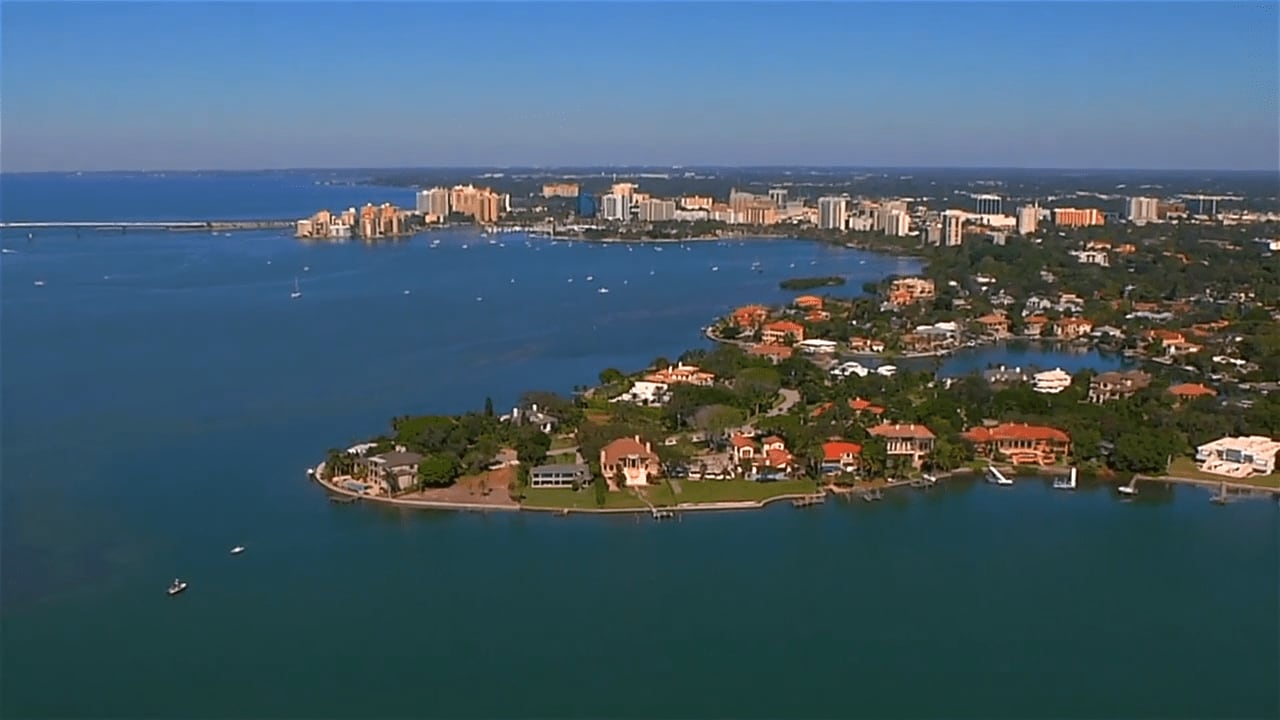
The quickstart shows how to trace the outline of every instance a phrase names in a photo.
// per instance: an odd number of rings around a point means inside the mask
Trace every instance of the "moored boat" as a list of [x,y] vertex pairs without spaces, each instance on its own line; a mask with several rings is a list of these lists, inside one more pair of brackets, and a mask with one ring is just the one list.
[[1069,476],[1065,478],[1057,478],[1053,481],[1052,485],[1054,489],[1074,490],[1077,488],[1077,468],[1072,467]]

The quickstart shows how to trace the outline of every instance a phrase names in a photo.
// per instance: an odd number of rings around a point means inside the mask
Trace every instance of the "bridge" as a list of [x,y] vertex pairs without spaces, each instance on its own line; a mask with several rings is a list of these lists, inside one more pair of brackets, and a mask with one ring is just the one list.
[[178,221],[76,221],[0,222],[0,229],[17,229],[30,230],[43,229],[110,230],[114,229],[123,230],[135,229],[144,230],[235,230],[293,228],[296,221],[279,219],[251,220],[232,220]]

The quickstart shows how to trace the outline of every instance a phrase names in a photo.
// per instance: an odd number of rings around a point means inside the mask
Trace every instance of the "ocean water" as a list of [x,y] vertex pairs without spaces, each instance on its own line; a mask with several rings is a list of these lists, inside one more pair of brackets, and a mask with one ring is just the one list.
[[[630,369],[703,343],[698,328],[731,305],[784,299],[777,280],[810,271],[849,275],[849,287],[916,267],[907,261],[788,240],[631,247],[566,244],[448,230],[392,245],[304,245],[283,234],[81,233],[0,234],[0,313],[0,580],[0,714],[6,717],[526,717],[619,715],[635,717],[1260,717],[1277,715],[1280,519],[1275,502],[1248,502],[1215,508],[1201,489],[1153,487],[1131,504],[1102,487],[1057,494],[1038,480],[1003,489],[969,483],[862,504],[693,516],[663,526],[631,519],[457,514],[333,505],[302,472],[325,451],[382,430],[391,415],[510,405],[524,389],[569,390],[611,365]],[[317,186],[310,175],[186,177],[1,176],[5,219],[113,219],[289,216],[379,198],[407,204],[407,190]],[[192,588],[175,599],[162,591],[179,574]],[[1057,355],[1034,355],[1036,364],[1069,366]],[[288,299],[296,277],[304,297]]]

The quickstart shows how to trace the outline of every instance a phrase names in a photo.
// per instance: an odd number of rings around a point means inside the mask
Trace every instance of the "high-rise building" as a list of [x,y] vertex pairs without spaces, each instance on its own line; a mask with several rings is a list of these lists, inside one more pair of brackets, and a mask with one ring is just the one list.
[[895,211],[907,213],[907,202],[900,200],[893,201],[886,201],[875,208],[873,216],[874,223],[873,230],[880,232],[885,232],[888,226],[890,215]]
[[1132,197],[1127,199],[1125,217],[1131,222],[1140,224],[1159,220],[1159,199],[1147,197]]
[[831,229],[844,230],[847,224],[848,204],[848,198],[833,196],[818,198],[818,226],[822,229]]
[[976,213],[982,215],[1001,215],[1002,199],[999,195],[989,194],[985,194],[975,196]]
[[431,190],[422,190],[416,193],[415,210],[417,213],[424,214],[428,214],[430,211],[430,196]]
[[582,218],[594,218],[597,211],[597,205],[595,197],[590,194],[585,193],[577,195],[576,214]]
[[471,216],[478,223],[487,224],[496,222],[503,209],[502,197],[491,189],[487,188],[477,188],[471,185],[457,185],[447,191],[447,204],[444,215],[454,213]]
[[950,247],[963,244],[963,226],[964,218],[963,214],[951,211],[944,211],[942,215],[942,221],[943,245]]
[[1052,210],[1053,221],[1056,225],[1073,227],[1103,225],[1104,219],[1102,212],[1095,208],[1078,209],[1074,208],[1056,208]]
[[639,203],[639,220],[646,222],[662,222],[675,220],[676,204],[673,200],[668,200],[652,198]]
[[900,237],[908,235],[910,228],[910,216],[906,212],[899,210],[892,210],[889,214],[886,225],[885,231],[886,235]]
[[1018,208],[1016,228],[1017,232],[1022,235],[1027,235],[1035,232],[1038,225],[1040,210],[1038,206],[1032,205],[1024,205]]
[[785,188],[771,188],[768,193],[769,198],[777,208],[782,209],[786,207],[788,195],[788,190]]
[[625,222],[629,220],[630,216],[630,196],[624,196],[611,192],[601,197],[600,216],[607,220],[621,221]]
[[679,199],[680,208],[687,210],[694,210],[701,209],[710,211],[715,203],[713,198],[704,196],[684,196]]

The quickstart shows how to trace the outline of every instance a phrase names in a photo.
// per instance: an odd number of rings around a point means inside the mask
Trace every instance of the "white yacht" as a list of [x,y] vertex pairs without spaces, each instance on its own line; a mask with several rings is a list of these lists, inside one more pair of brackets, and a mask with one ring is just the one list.
[[186,582],[175,578],[173,582],[169,587],[167,591],[168,595],[173,596],[178,594],[186,590],[188,586]]
[[237,545],[230,550],[230,555],[236,555],[240,554],[244,552],[246,548],[243,546]]
[[296,299],[302,296],[298,282],[297,278],[295,276],[295,286],[294,290],[290,295],[290,299]]
[[46,283],[42,280],[37,280],[32,284],[37,287],[43,287]]

